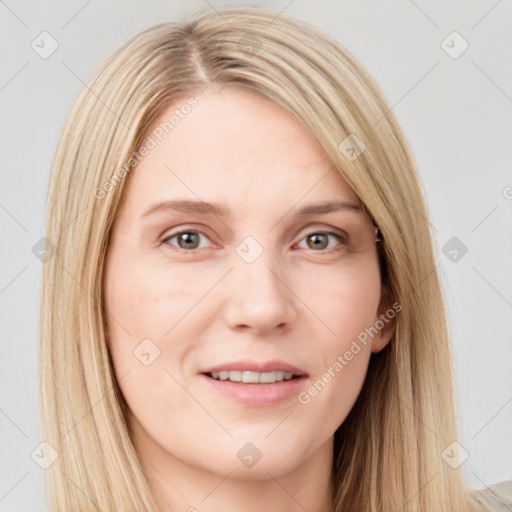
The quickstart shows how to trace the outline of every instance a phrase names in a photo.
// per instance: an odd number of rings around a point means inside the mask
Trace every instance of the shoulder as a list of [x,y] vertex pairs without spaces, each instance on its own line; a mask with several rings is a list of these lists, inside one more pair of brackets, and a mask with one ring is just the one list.
[[479,489],[472,492],[478,504],[482,506],[482,510],[490,512],[508,512],[512,511],[512,479],[488,486],[483,489]]

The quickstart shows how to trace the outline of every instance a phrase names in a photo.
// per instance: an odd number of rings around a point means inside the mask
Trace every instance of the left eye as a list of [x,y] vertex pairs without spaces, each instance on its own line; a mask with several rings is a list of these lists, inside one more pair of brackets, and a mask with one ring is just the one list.
[[332,237],[336,238],[340,242],[344,242],[344,238],[340,235],[336,233],[332,232],[314,232],[305,236],[302,240],[306,240],[308,247],[315,250],[320,249],[329,249],[333,247],[328,247],[329,243],[328,237]]
[[[169,236],[162,241],[162,243],[169,243],[176,248],[176,245],[169,242],[173,239],[177,239],[177,249],[194,250],[200,248],[199,246],[201,236],[208,239],[204,234],[196,231],[184,231]],[[333,247],[329,245],[329,237],[337,239],[340,242],[345,242],[343,236],[333,232],[324,232],[320,231],[310,233],[304,237],[301,241],[305,240],[308,248],[315,250],[329,249]]]

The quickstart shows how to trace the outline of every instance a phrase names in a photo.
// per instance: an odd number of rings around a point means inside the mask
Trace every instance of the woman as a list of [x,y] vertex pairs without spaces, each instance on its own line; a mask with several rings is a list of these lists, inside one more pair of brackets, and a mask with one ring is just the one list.
[[99,67],[73,106],[56,151],[50,181],[47,236],[58,248],[56,256],[45,266],[43,278],[41,368],[42,435],[59,456],[45,472],[51,510],[156,511],[194,510],[423,511],[485,510],[482,500],[464,489],[459,469],[463,459],[455,427],[451,368],[445,317],[425,206],[410,150],[392,112],[372,78],[340,44],[305,23],[263,8],[232,8],[206,14],[184,25],[165,23],[136,34]]

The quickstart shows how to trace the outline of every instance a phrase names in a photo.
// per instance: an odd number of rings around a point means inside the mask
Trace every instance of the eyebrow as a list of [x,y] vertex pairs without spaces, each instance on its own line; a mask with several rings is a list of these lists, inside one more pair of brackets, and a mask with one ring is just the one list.
[[[173,210],[182,212],[209,216],[230,217],[230,212],[228,208],[218,203],[210,203],[202,201],[190,200],[169,200],[153,204],[149,209],[142,214],[142,218],[158,211],[166,211]],[[327,201],[316,204],[308,205],[302,208],[295,213],[297,217],[301,218],[328,213],[336,211],[349,211],[357,213],[362,213],[363,209],[359,204],[347,201]]]

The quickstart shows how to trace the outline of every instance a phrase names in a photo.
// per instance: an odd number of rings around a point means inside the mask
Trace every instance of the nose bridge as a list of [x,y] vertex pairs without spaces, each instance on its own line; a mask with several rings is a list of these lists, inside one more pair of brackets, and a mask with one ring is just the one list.
[[275,299],[287,296],[284,281],[285,278],[282,273],[280,262],[272,255],[270,251],[266,251],[266,253],[262,254],[253,262],[249,263],[242,261],[237,264],[235,270],[238,268],[238,274],[241,280],[240,284],[247,283],[247,291],[251,291],[253,295],[267,296],[267,299]]
[[290,322],[293,317],[292,293],[287,286],[282,263],[270,247],[264,247],[251,237],[246,237],[236,249],[236,257],[231,277],[230,297],[228,299],[228,321],[233,327],[241,325],[250,326],[259,331],[268,330]]

